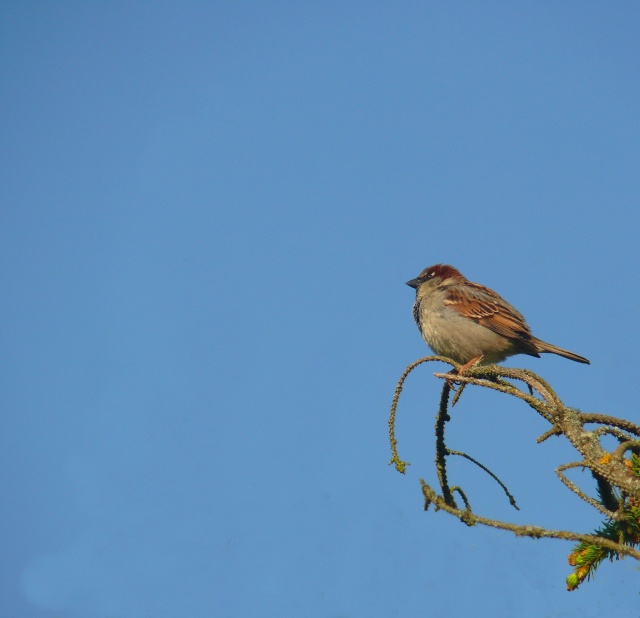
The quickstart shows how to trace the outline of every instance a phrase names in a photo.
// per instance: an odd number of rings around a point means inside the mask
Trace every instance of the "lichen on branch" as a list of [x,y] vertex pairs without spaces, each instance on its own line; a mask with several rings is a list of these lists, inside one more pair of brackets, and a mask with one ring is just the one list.
[[[400,458],[395,433],[395,423],[399,399],[408,375],[420,364],[437,361],[452,365],[449,373],[434,373],[435,377],[444,380],[435,421],[435,465],[439,486],[439,493],[420,478],[426,509],[433,504],[437,510],[442,509],[469,526],[481,524],[532,538],[551,538],[579,541],[569,557],[569,564],[575,568],[567,579],[567,590],[574,590],[586,579],[590,578],[605,558],[612,560],[628,556],[640,559],[640,499],[640,426],[627,420],[596,413],[587,413],[565,406],[548,383],[529,370],[506,368],[495,365],[469,367],[460,375],[461,366],[449,359],[438,356],[428,356],[411,363],[404,371],[396,386],[389,416],[389,436],[392,456],[390,461],[400,473],[405,473],[408,463]],[[481,468],[500,485],[514,507],[518,508],[512,495],[496,474],[467,454],[448,448],[445,438],[446,423],[450,420],[449,411],[457,402],[466,386],[488,388],[520,399],[550,424],[550,428],[537,439],[540,443],[552,436],[563,436],[576,450],[581,459],[558,467],[556,473],[568,489],[585,502],[596,509],[605,517],[605,521],[593,534],[547,529],[539,526],[519,525],[483,517],[473,512],[468,496],[461,487],[450,485],[447,473],[447,457],[462,456]],[[589,470],[597,483],[597,497],[588,496],[564,476],[564,470],[578,467]],[[601,438],[607,434],[618,440],[618,447],[610,452],[602,446]],[[450,396],[456,383],[459,388],[450,404]],[[461,509],[456,502],[456,493],[462,500],[465,506]],[[525,383],[527,391],[518,388],[514,382]]]

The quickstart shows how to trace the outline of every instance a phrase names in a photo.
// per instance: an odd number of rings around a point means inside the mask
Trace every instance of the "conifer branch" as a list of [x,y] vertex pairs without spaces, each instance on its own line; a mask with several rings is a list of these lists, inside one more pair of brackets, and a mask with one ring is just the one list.
[[[506,368],[494,365],[469,367],[459,376],[460,364],[439,356],[428,356],[414,362],[406,368],[395,389],[389,420],[389,433],[393,465],[404,474],[408,463],[398,457],[395,423],[399,398],[408,375],[420,364],[435,361],[444,362],[452,366],[452,372],[433,374],[444,381],[435,422],[435,466],[440,488],[440,495],[420,478],[426,510],[431,504],[453,515],[468,526],[480,524],[513,532],[518,536],[571,540],[580,542],[568,558],[575,570],[567,579],[567,588],[572,590],[591,577],[604,558],[617,559],[627,556],[640,560],[640,552],[636,549],[640,544],[640,441],[633,438],[640,435],[640,426],[629,421],[598,413],[585,413],[565,406],[549,384],[530,370]],[[457,403],[465,386],[471,385],[490,389],[521,399],[552,426],[536,439],[540,443],[552,436],[564,436],[581,456],[581,460],[561,465],[555,470],[558,477],[574,494],[607,518],[602,526],[593,534],[548,529],[536,526],[523,526],[483,517],[473,512],[467,495],[460,486],[449,486],[446,463],[449,455],[461,456],[476,464],[498,482],[516,508],[515,500],[507,488],[494,473],[467,454],[448,448],[445,438],[446,424],[449,420],[449,398],[454,383],[460,384],[450,405]],[[597,482],[598,498],[588,496],[562,473],[578,467],[589,470]],[[611,435],[619,440],[618,448],[610,452],[601,445],[603,435]],[[454,492],[462,498],[465,508],[460,510],[455,501]],[[522,391],[512,381],[525,383],[529,392]],[[598,425],[597,429],[587,429],[585,425]]]

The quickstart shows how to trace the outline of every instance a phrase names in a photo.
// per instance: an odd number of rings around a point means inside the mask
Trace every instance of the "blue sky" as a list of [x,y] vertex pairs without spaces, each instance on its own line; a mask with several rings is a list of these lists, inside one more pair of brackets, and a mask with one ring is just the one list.
[[[554,357],[515,357],[506,364],[530,368],[549,380],[568,405],[637,419],[635,351],[640,348],[638,268],[640,125],[640,8],[634,3],[222,2],[5,2],[0,5],[0,138],[2,371],[0,615],[15,618],[136,618],[284,616],[307,617],[482,615],[515,617],[637,615],[639,566],[628,560],[603,567],[594,581],[571,595],[564,588],[570,544],[516,539],[494,531],[467,528],[444,513],[423,512],[418,478],[434,482],[432,426],[440,385],[424,366],[409,378],[397,419],[400,455],[412,463],[405,478],[388,466],[387,415],[396,380],[408,363],[428,353],[410,316],[414,292],[403,283],[436,261],[452,263],[471,279],[493,287],[526,315],[535,335],[591,358],[591,367]],[[564,490],[553,469],[576,456],[560,440],[534,444],[546,425],[527,408],[489,393],[467,392],[456,409],[449,431],[450,447],[467,451],[497,472],[515,494],[522,511],[512,511],[496,486],[465,462],[451,462],[452,481],[463,486],[479,514],[588,532],[599,524],[599,516]]]

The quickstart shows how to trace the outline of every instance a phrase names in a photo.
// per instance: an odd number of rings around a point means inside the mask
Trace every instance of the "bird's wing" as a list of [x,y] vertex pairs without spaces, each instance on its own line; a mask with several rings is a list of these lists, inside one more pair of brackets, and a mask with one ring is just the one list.
[[444,302],[461,315],[475,321],[479,324],[506,338],[528,342],[532,336],[529,328],[524,318],[519,312],[492,290],[481,285],[470,282],[466,282],[464,291],[457,290],[453,287],[448,290],[448,299]]

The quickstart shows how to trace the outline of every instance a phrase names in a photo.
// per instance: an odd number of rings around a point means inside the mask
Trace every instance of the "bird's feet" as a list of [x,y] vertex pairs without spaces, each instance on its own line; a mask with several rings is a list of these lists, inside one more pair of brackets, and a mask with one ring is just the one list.
[[473,358],[458,369],[459,370],[454,369],[449,372],[453,377],[447,379],[449,386],[455,393],[451,405],[452,407],[456,405],[465,387],[465,383],[460,383],[460,387],[456,390],[455,386],[456,382],[454,376],[461,376],[469,369],[481,363],[484,358],[483,354]]

